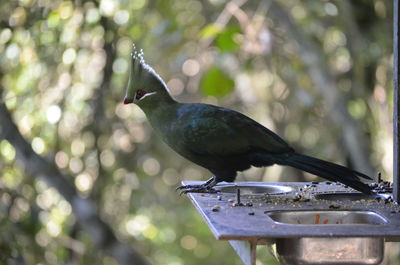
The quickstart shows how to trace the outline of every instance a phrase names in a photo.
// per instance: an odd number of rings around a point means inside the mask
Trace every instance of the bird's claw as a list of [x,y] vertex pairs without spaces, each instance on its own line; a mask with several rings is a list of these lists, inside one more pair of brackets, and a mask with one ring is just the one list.
[[194,188],[198,186],[202,186],[200,185],[182,185],[177,187],[176,188],[175,190],[177,190],[175,191],[187,189]]
[[180,195],[190,193],[216,193],[220,192],[220,191],[208,186],[204,185],[184,185],[176,188],[176,191],[181,190]]

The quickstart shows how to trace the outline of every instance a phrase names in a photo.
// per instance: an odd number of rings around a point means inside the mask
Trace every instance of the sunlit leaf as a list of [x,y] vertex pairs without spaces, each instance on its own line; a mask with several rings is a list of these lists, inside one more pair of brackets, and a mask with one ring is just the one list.
[[8,141],[4,140],[0,141],[0,153],[2,156],[6,161],[10,161],[14,160],[16,153],[16,152],[14,148]]
[[56,10],[52,12],[51,12],[48,17],[47,20],[48,25],[50,28],[54,28],[57,27],[60,21],[60,17],[59,12],[60,11]]
[[236,36],[241,32],[240,28],[235,26],[236,27],[229,27],[227,28],[218,35],[215,41],[217,46],[221,51],[228,52],[234,52],[238,50],[240,46],[236,38],[234,37]]
[[223,72],[220,68],[215,67],[208,70],[204,75],[201,81],[201,90],[204,95],[208,96],[223,97],[231,93],[234,89],[234,82],[227,74]]
[[221,28],[215,24],[210,24],[203,28],[203,29],[200,33],[200,37],[201,39],[205,39],[214,37],[219,33],[221,32]]
[[348,110],[351,115],[352,116],[356,119],[360,119],[364,117],[366,113],[367,109],[367,107],[365,103],[362,99],[357,99],[359,100],[353,100],[349,101],[348,106]]

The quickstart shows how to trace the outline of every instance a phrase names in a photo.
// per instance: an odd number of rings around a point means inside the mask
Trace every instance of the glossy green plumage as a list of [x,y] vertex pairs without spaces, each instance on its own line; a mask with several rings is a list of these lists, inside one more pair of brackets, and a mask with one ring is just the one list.
[[[144,111],[156,133],[173,149],[187,159],[210,170],[216,177],[200,189],[209,188],[221,181],[234,181],[238,171],[246,170],[251,166],[269,166],[275,164],[288,165],[328,179],[332,181],[339,181],[365,193],[370,193],[370,188],[359,180],[360,177],[370,179],[366,175],[339,165],[296,153],[286,142],[273,132],[241,113],[231,110],[211,105],[194,103],[188,104],[176,102],[170,95],[165,84],[152,68],[140,60],[133,59],[131,76],[126,95],[126,102],[134,102]],[[143,91],[137,95],[137,89],[145,90],[145,95],[141,98]],[[193,187],[183,187],[192,192]]]

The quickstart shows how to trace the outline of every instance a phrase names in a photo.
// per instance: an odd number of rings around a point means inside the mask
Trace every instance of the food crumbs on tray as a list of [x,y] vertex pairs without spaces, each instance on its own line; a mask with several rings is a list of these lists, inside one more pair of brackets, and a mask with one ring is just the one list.
[[318,213],[315,217],[315,224],[319,224],[320,216]]
[[213,206],[212,210],[213,212],[217,212],[222,208],[220,206],[216,205],[214,206]]

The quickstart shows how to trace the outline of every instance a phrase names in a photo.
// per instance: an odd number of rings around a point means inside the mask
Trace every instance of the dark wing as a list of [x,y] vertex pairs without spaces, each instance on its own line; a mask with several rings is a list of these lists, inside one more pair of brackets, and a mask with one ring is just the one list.
[[182,140],[193,152],[200,154],[223,155],[221,156],[234,155],[245,153],[251,150],[262,150],[268,153],[282,153],[291,152],[292,148],[282,139],[277,135],[255,121],[240,113],[235,111],[217,107],[211,105],[197,104],[196,111],[191,111],[187,112],[190,117],[185,117],[185,121],[183,127],[184,136]]

